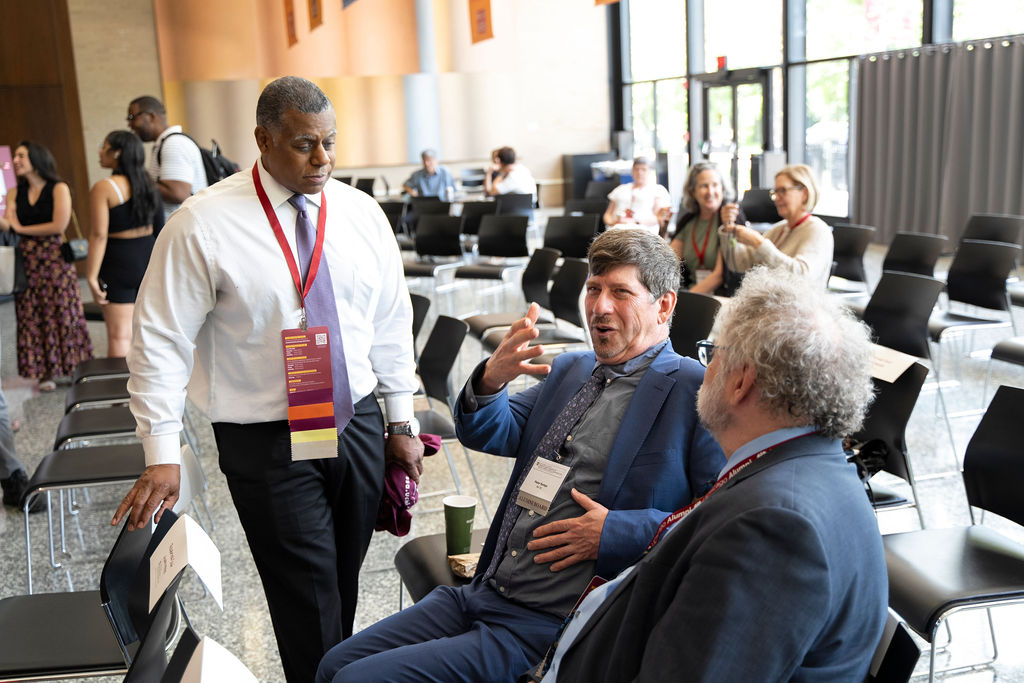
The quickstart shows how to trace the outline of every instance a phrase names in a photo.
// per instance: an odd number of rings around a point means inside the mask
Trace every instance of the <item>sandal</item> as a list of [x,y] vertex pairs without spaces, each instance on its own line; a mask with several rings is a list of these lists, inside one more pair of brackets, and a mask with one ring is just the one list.
[[39,391],[44,392],[52,392],[56,389],[56,385],[55,380],[49,379],[39,381],[38,387]]

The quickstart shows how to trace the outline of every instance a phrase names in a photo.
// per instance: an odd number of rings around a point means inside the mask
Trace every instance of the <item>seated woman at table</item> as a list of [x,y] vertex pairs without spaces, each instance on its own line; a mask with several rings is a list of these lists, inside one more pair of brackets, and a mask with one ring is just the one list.
[[833,253],[833,239],[830,226],[810,213],[816,204],[818,197],[818,190],[809,167],[803,164],[785,166],[776,174],[771,195],[782,221],[773,225],[764,235],[749,227],[737,224],[725,225],[718,229],[721,241],[715,268],[709,276],[690,290],[702,293],[713,293],[722,285],[724,295],[730,295],[738,287],[744,272],[756,265],[782,268],[802,275],[825,288],[830,273]]
[[610,202],[603,216],[604,223],[610,228],[642,228],[655,233],[660,233],[659,214],[670,207],[670,198],[667,189],[657,183],[656,174],[649,160],[644,157],[636,157],[632,167],[633,182],[620,185],[607,195]]
[[[688,272],[696,275],[696,281],[700,281],[707,277],[716,263],[719,250],[719,226],[740,223],[746,223],[746,219],[735,200],[736,194],[728,178],[722,175],[717,165],[711,162],[698,162],[691,167],[684,184],[681,205],[681,214],[677,222],[676,232],[670,243],[674,252],[687,266]],[[690,287],[695,282],[683,282],[684,287]]]

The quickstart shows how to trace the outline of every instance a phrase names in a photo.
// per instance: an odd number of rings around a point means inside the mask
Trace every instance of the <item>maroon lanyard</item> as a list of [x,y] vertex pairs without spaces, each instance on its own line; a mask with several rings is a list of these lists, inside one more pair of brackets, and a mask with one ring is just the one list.
[[817,432],[806,433],[781,442],[752,455],[739,462],[717,480],[714,486],[703,496],[671,514],[663,520],[646,549],[645,554],[655,547],[663,533],[671,526],[691,512],[743,470],[776,448],[792,441]]
[[316,277],[322,256],[323,246],[325,237],[326,207],[326,198],[322,189],[321,194],[321,203],[319,213],[316,238],[309,268],[304,288],[301,279],[301,275],[275,211],[262,185],[256,165],[254,164],[252,171],[256,193],[282,251],[284,255],[300,298],[301,304],[304,312],[304,300],[310,289]]

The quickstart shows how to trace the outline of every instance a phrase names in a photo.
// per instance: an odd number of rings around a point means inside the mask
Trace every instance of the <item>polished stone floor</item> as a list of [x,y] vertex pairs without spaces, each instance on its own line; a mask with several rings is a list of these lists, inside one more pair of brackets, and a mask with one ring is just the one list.
[[[224,580],[224,608],[222,612],[190,576],[182,589],[189,614],[199,632],[216,640],[240,658],[261,681],[282,681],[280,665],[262,590],[218,465],[210,425],[196,415],[202,450],[200,459],[211,484],[207,495],[216,527],[210,534],[221,551]],[[909,450],[919,477],[922,509],[929,528],[969,523],[962,483],[954,469],[978,421],[978,415],[953,419],[956,449],[951,448],[941,413],[937,413],[935,387],[927,384],[908,427]],[[33,543],[32,552],[36,591],[87,590],[97,586],[100,567],[117,531],[109,526],[110,516],[126,487],[93,488],[76,516],[68,516],[68,545],[58,570],[48,566],[45,515],[32,515]],[[0,304],[3,387],[21,429],[15,435],[18,454],[30,472],[48,451],[63,410],[65,385],[50,393],[39,393],[34,381],[17,378],[14,350],[15,324],[12,303]],[[444,526],[437,498],[428,498],[416,508],[411,537],[399,539],[382,532],[375,535],[364,566],[355,628],[361,629],[399,609],[399,581],[391,563],[398,546],[413,536],[440,532]],[[950,412],[980,408],[999,382],[1024,387],[1024,368],[996,363],[987,397],[981,395],[988,360],[976,357],[962,357],[957,379],[951,362],[944,370],[944,392]],[[994,610],[1001,653],[995,665],[985,670],[941,678],[950,681],[1024,681],[1024,649],[1020,648],[1024,631],[1023,606]],[[26,592],[24,524],[21,511],[0,507],[0,598]],[[475,496],[466,457],[474,464],[485,500],[493,511],[510,470],[506,461],[477,453],[465,453],[457,445],[451,449],[464,490]],[[983,617],[967,614],[952,619],[954,640],[950,652],[955,661],[982,659],[989,645]],[[419,342],[423,344],[438,310],[463,316],[474,309],[473,291],[464,287],[434,306]],[[422,486],[424,492],[451,487],[451,477],[442,455],[428,459]],[[909,510],[881,514],[880,525],[884,533],[917,529],[917,514]],[[454,375],[456,385],[461,384],[482,355],[477,343],[467,340]],[[105,333],[101,323],[89,323],[98,356],[105,352]],[[1006,331],[998,331],[975,337],[972,349],[988,349]],[[871,281],[876,283],[882,248],[872,246],[868,262]],[[1024,541],[1022,530],[989,518],[987,522]],[[488,522],[478,508],[476,526],[485,527]],[[1024,312],[1016,310],[1017,323],[1024,332]],[[522,306],[509,296],[508,305]]]

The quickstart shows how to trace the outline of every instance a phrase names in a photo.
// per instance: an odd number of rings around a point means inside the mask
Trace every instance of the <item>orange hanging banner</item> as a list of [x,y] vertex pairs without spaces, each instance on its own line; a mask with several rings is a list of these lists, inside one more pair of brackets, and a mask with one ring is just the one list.
[[619,2],[619,0],[595,0],[595,6],[605,5],[612,4]]
[[323,19],[322,14],[321,0],[308,0],[308,5],[310,24],[310,30],[314,29],[322,24]]
[[491,4],[490,0],[469,0],[469,6],[471,37],[471,42],[474,43],[493,38],[491,14]]
[[294,4],[293,0],[284,0],[284,4],[287,36],[289,46],[296,44],[298,40]]

